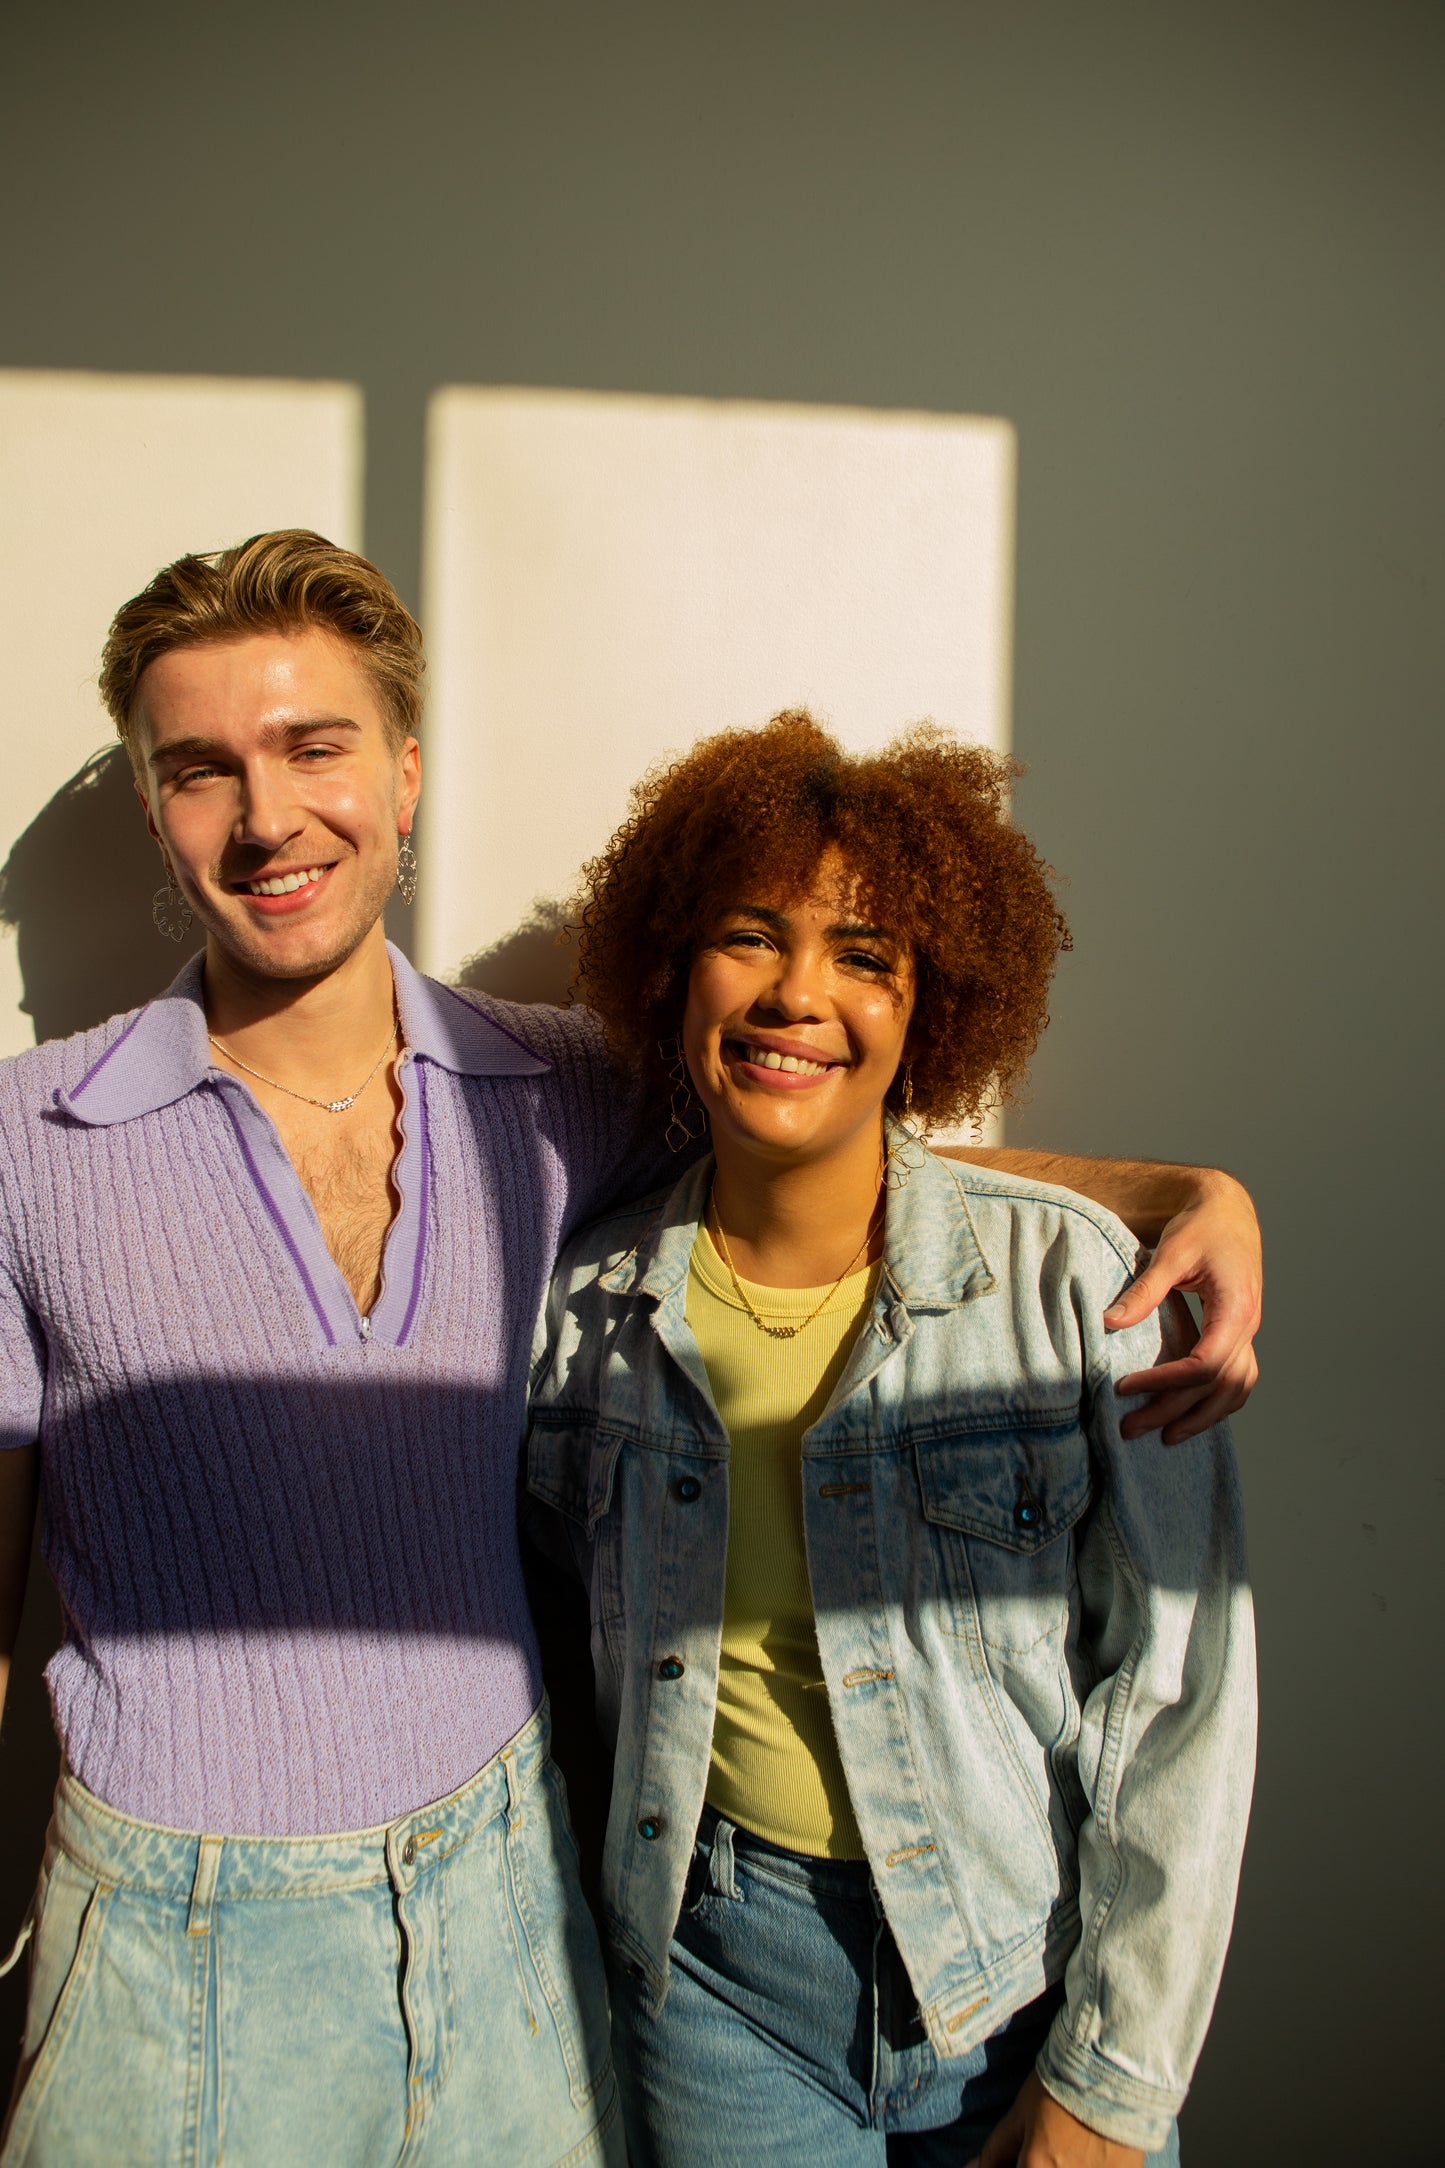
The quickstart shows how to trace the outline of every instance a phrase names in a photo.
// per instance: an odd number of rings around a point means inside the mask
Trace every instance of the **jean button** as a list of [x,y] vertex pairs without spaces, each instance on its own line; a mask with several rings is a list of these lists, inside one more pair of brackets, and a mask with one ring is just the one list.
[[408,1836],[401,1850],[401,1857],[404,1864],[409,1867],[414,1864],[417,1853],[417,1845],[414,1836]]
[[676,1481],[674,1488],[675,1497],[681,1502],[688,1503],[696,1501],[700,1494],[701,1486],[700,1480],[692,1476],[684,1476]]
[[675,1681],[684,1675],[685,1667],[682,1658],[671,1656],[658,1663],[657,1674],[660,1679],[667,1681]]
[[637,1826],[639,1834],[646,1840],[653,1841],[661,1836],[663,1825],[661,1819],[653,1816],[646,1816],[640,1820]]

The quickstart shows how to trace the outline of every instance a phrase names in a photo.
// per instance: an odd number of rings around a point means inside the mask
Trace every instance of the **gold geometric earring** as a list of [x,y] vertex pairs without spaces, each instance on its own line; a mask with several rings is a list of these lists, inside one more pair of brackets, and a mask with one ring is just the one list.
[[418,874],[418,861],[409,835],[399,837],[396,874],[396,888],[402,902],[410,906],[416,894]]
[[912,1059],[905,1061],[901,1115],[892,1119],[888,1126],[888,1142],[884,1161],[883,1182],[885,1187],[896,1191],[905,1186],[911,1173],[923,1165],[927,1155],[924,1137],[914,1125],[913,1108]]
[[693,1096],[690,1078],[678,1037],[658,1041],[658,1053],[667,1071],[672,1088],[665,1139],[674,1155],[702,1137],[707,1129],[706,1112]]

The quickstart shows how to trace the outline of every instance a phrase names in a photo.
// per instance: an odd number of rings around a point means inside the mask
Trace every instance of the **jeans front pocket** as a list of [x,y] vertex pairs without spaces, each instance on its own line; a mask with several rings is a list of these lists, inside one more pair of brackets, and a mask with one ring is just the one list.
[[509,1827],[504,1842],[508,1897],[514,1907],[518,1962],[523,1966],[523,1990],[534,2023],[551,2020],[565,2066],[573,2104],[580,2110],[592,2102],[612,2076],[610,2023],[604,1964],[596,1929],[581,1888],[577,1849],[568,1825],[562,1779],[550,1762],[508,1813]]
[[93,1975],[97,1950],[112,1891],[61,1853],[48,1859],[37,1895],[25,2028],[10,2123],[1,2160],[7,2165],[21,2161]]

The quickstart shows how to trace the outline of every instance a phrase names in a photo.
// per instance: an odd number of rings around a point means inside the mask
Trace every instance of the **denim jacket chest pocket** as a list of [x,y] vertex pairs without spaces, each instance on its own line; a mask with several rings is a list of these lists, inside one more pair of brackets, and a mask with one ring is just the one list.
[[603,1431],[584,1418],[555,1418],[535,1415],[526,1441],[526,1479],[529,1495],[563,1516],[572,1528],[574,1547],[587,1559],[593,1627],[612,1627],[622,1618],[624,1599],[616,1514],[612,1510],[617,1463],[623,1441],[620,1434]]
[[1068,1536],[1091,1502],[1095,1490],[1090,1447],[1075,1411],[1060,1421],[1012,1419],[993,1428],[945,1433],[915,1441],[914,1451],[924,1517],[931,1527],[947,1630],[1001,1652],[1024,1653],[1067,1624],[1074,1579],[1074,1547]]

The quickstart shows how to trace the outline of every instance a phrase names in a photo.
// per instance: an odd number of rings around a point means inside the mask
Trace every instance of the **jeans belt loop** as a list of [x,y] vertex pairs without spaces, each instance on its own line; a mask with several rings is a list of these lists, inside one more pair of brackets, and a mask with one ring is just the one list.
[[713,1833],[710,1864],[710,1878],[713,1889],[719,1894],[730,1899],[736,1899],[739,1895],[736,1883],[734,1845],[735,1828],[725,1817],[719,1816]]
[[220,1836],[204,1835],[199,1839],[196,1865],[187,1924],[187,1935],[204,1936],[210,1933],[211,1916],[224,1840]]

